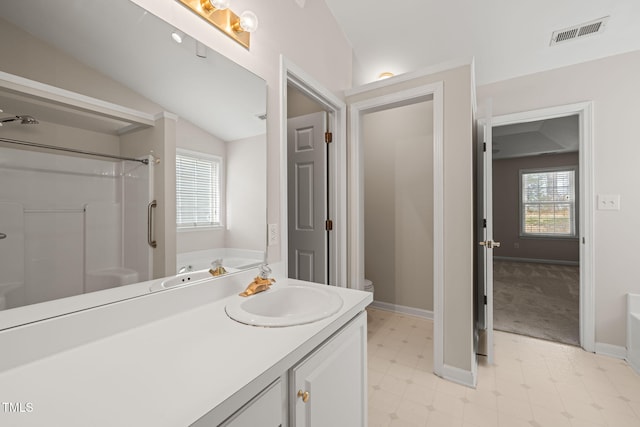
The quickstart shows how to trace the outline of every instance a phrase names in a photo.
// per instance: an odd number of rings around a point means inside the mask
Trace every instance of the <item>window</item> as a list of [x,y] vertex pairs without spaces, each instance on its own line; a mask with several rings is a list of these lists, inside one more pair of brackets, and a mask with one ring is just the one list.
[[520,170],[520,177],[521,201],[520,230],[521,236],[541,236],[576,237],[575,200],[575,167],[559,169]]
[[207,227],[221,226],[221,184],[220,180],[221,172],[221,158],[201,153],[179,150],[176,156],[176,215],[178,228]]

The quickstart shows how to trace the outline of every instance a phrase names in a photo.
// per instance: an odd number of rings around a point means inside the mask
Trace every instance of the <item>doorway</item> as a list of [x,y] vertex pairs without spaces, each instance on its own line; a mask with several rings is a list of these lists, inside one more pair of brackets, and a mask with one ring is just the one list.
[[364,142],[362,136],[362,119],[365,114],[390,108],[414,103],[418,100],[433,100],[433,106],[433,226],[433,331],[434,352],[433,359],[433,368],[436,375],[451,378],[457,378],[457,373],[444,367],[444,344],[443,333],[444,317],[443,313],[444,297],[444,177],[444,154],[443,133],[444,121],[443,82],[437,82],[356,102],[350,105],[349,187],[350,191],[349,205],[350,279],[359,289],[363,289],[365,265],[364,218]]
[[292,104],[292,109],[297,110],[297,115],[321,111],[325,113],[326,121],[331,134],[331,144],[328,144],[326,154],[326,207],[327,217],[324,221],[331,220],[332,228],[326,237],[326,277],[322,283],[343,287],[354,287],[347,280],[347,200],[346,182],[347,178],[346,159],[346,104],[339,99],[293,63],[282,56],[281,69],[280,94],[281,98],[280,125],[281,130],[280,189],[281,194],[280,223],[284,231],[281,246],[281,258],[284,262],[284,269],[289,275],[289,247],[290,243],[289,232],[289,202],[290,198],[288,180],[289,149],[287,130],[289,111],[289,97],[298,98]]
[[374,306],[388,310],[432,318],[433,312],[433,100],[415,99],[410,103],[365,113],[362,117],[364,199],[364,231],[365,277],[372,282],[375,293]]
[[287,162],[288,268],[288,277],[301,280],[325,284],[331,284],[331,232],[334,223],[330,218],[331,187],[329,182],[332,135],[331,131],[332,115],[325,107],[306,95],[290,83],[287,87]]
[[[579,185],[576,191],[576,208],[580,215],[576,225],[579,249],[579,343],[583,349],[593,352],[595,348],[595,300],[592,268],[593,264],[593,213],[595,208],[593,188],[592,131],[592,102],[579,103],[499,116],[482,120],[478,123],[492,123],[489,128],[521,123],[529,123],[537,121],[570,116],[577,116],[579,133],[578,168],[576,175]],[[490,335],[493,329],[493,291],[483,294],[479,292],[478,299],[479,333]],[[484,289],[493,289],[493,268],[489,268],[486,281]],[[494,217],[492,213],[484,218],[485,226],[491,229],[491,239]],[[493,251],[484,251],[486,255],[486,265],[493,265]],[[491,131],[486,142],[487,151],[491,152]],[[486,314],[486,320],[481,314]],[[492,200],[491,193],[488,200]],[[487,206],[493,206],[492,202]],[[478,286],[479,290],[484,286]]]
[[554,118],[493,127],[492,169],[493,173],[493,232],[495,239],[501,242],[501,246],[494,249],[493,279],[494,313],[494,329],[572,345],[579,345],[580,248],[579,239],[580,206],[579,201],[579,117],[575,115]]

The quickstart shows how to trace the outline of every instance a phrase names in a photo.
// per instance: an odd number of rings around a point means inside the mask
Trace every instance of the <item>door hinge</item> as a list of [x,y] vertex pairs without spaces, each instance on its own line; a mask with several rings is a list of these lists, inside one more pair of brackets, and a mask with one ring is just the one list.
[[485,219],[483,219],[483,228],[486,228],[487,226],[487,220]]
[[325,230],[328,231],[332,231],[333,229],[333,224],[332,220],[328,219],[325,222]]
[[486,142],[483,142],[483,152],[486,152]]
[[484,295],[484,303],[486,306],[487,302],[487,297],[488,296]]
[[325,132],[325,142],[328,143],[332,143],[332,132]]

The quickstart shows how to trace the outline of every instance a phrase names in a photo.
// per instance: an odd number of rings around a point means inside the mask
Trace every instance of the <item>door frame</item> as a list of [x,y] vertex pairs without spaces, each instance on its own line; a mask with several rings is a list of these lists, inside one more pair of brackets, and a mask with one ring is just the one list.
[[281,54],[280,59],[280,86],[279,90],[280,114],[280,189],[281,259],[284,264],[284,271],[288,273],[288,232],[287,143],[287,86],[292,85],[325,108],[329,113],[329,125],[333,135],[334,150],[329,150],[329,155],[327,161],[329,166],[329,183],[328,190],[330,195],[329,216],[333,221],[332,235],[329,241],[329,255],[328,259],[331,270],[328,279],[329,283],[341,287],[355,287],[347,282],[347,186],[346,125],[346,104],[299,67]]
[[580,344],[583,349],[590,352],[595,352],[595,287],[593,279],[594,259],[594,225],[593,220],[595,209],[595,203],[593,165],[593,101],[557,106],[522,112],[501,115],[492,117],[492,127],[520,123],[577,115],[579,119],[579,230],[581,244],[580,249],[580,308],[579,312],[580,334]]
[[444,153],[443,131],[444,127],[444,82],[437,82],[353,103],[349,106],[350,122],[349,167],[349,180],[350,198],[349,202],[350,280],[359,289],[363,289],[364,283],[364,161],[361,122],[363,114],[387,109],[416,102],[421,98],[433,99],[433,202],[434,270],[433,275],[434,363],[434,373],[440,376],[444,374],[443,316],[444,298]]

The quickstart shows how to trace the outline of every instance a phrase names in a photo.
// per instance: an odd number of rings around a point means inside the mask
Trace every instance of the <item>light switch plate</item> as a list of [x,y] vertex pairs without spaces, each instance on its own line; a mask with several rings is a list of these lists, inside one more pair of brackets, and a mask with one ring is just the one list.
[[598,210],[620,210],[620,195],[598,195],[597,202],[597,206]]
[[277,245],[280,243],[279,229],[279,225],[277,224],[268,224],[268,246],[272,246]]

